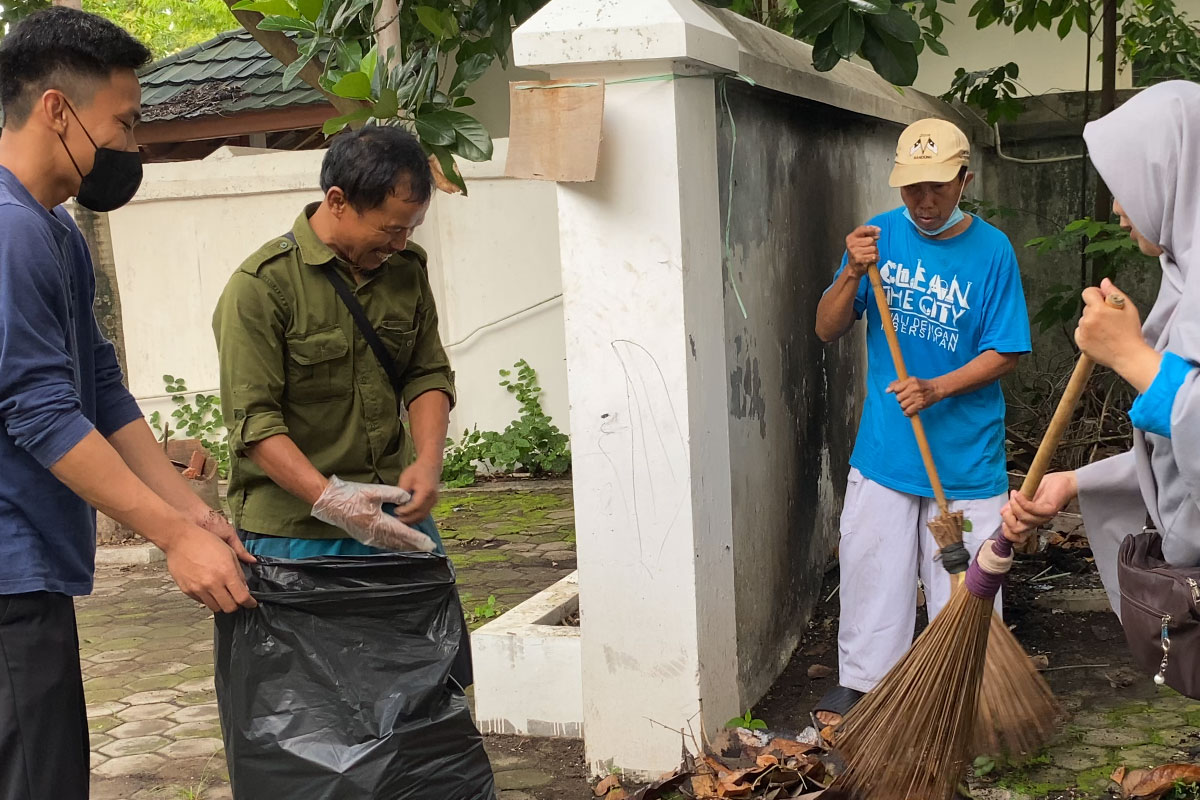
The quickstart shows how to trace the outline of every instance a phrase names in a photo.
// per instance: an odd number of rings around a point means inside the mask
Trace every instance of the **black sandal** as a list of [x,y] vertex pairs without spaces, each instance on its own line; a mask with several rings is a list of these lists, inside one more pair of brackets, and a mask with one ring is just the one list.
[[815,705],[811,712],[815,722],[817,713],[832,713],[844,717],[857,702],[863,697],[865,693],[839,685],[826,693]]

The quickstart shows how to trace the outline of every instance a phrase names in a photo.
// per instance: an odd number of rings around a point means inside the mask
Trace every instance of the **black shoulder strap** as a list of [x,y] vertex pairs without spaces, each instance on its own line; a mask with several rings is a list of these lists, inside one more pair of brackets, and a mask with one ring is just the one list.
[[[381,339],[367,318],[365,311],[351,289],[341,277],[337,275],[332,265],[328,265],[322,270],[354,320],[360,332],[385,372],[394,391],[398,411],[403,411],[402,383],[394,362]],[[294,234],[289,231],[284,237],[295,243]]]

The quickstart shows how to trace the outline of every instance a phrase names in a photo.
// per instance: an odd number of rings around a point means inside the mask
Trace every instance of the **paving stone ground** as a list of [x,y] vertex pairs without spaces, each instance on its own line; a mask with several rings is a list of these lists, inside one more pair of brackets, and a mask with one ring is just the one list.
[[[100,566],[92,596],[77,601],[80,646],[91,734],[93,800],[221,800],[231,797],[225,765],[213,683],[212,614],[178,592],[162,563],[132,567]],[[565,576],[575,568],[573,518],[569,484],[533,484],[447,492],[435,513],[449,554],[456,566],[464,607],[474,628]],[[501,800],[525,800],[527,790],[542,787],[554,779],[529,757],[496,754],[498,779],[506,790]]]
[[[77,604],[93,755],[93,800],[222,800],[230,797],[214,698],[210,614],[175,590],[162,564],[99,568],[95,593]],[[1022,764],[999,764],[972,783],[978,800],[1035,800],[1109,797],[1108,777],[1118,765],[1133,768],[1200,760],[1200,703],[1154,687],[1133,669],[1115,617],[1110,613],[1070,614],[1016,598],[1012,611],[1025,646],[1047,654],[1052,665],[1071,669],[1047,674],[1068,713],[1058,738],[1044,752]],[[519,487],[495,486],[447,493],[436,512],[448,550],[457,566],[464,604],[474,628],[566,575],[575,567],[571,492],[566,484],[532,484]],[[502,800],[578,800],[590,797],[577,744],[551,741],[488,739]],[[788,671],[758,709],[766,720],[783,728],[805,716],[813,698],[802,694],[823,689],[804,674],[815,660],[836,664],[836,607],[819,613]],[[1026,563],[1020,568],[1029,576],[1042,572],[1042,563]]]

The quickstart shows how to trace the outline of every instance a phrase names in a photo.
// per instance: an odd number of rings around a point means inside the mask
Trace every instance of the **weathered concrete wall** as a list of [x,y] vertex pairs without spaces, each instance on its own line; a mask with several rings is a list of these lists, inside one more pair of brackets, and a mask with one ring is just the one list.
[[[846,235],[854,226],[899,202],[887,183],[899,126],[773,92],[730,83],[728,111],[719,114],[723,219],[730,219],[731,265],[737,293],[726,274],[725,306],[733,502],[739,675],[748,706],[759,698],[786,663],[804,631],[820,588],[823,570],[835,547],[846,474],[862,397],[863,365],[861,325],[836,345],[824,346],[814,334],[816,304],[839,265]],[[733,163],[732,215],[729,211],[728,178],[731,155]],[[746,306],[744,318],[736,294]]]

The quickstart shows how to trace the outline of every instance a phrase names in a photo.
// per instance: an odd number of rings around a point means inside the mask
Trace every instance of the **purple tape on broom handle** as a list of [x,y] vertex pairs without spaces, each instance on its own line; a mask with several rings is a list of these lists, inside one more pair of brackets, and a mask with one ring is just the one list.
[[[982,599],[994,598],[1005,581],[1013,555],[1013,544],[1000,533],[999,538],[987,540],[968,569],[965,580],[967,590],[972,594]],[[990,554],[984,551],[990,548]]]

